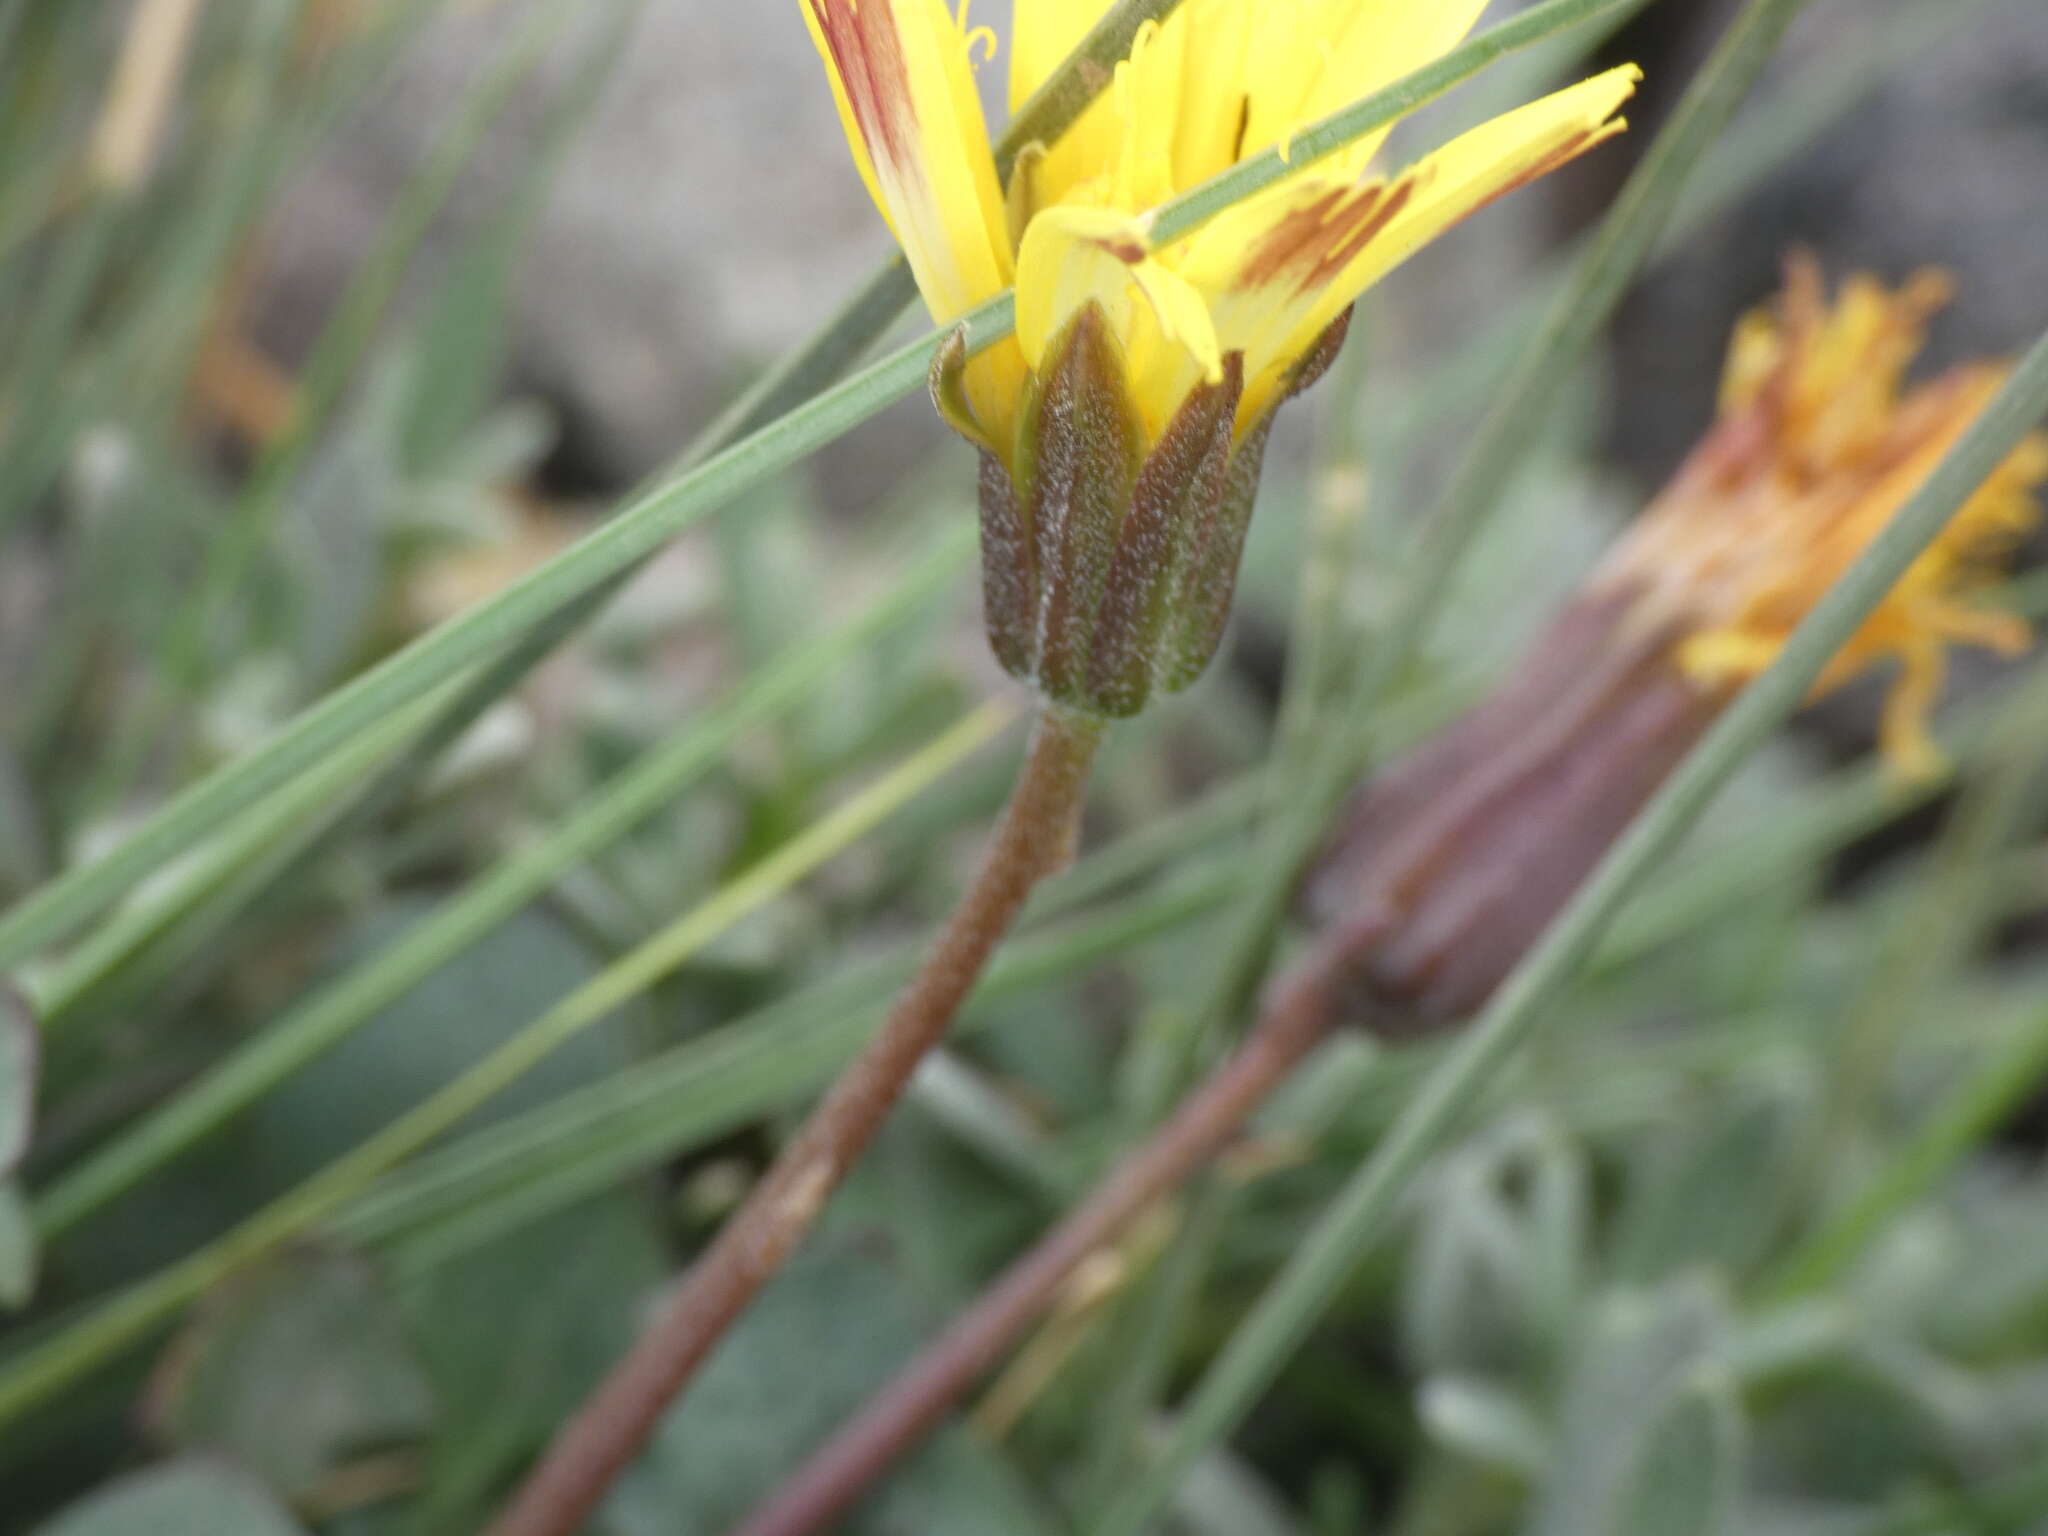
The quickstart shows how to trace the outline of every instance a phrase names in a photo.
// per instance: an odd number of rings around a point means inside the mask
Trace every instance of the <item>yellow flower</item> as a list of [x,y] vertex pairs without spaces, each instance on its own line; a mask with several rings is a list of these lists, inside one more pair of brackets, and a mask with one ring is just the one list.
[[[826,62],[858,168],[905,253],[931,314],[942,325],[1015,284],[1017,336],[968,366],[965,393],[976,435],[1006,457],[1023,412],[1026,370],[1037,370],[1071,319],[1091,301],[1103,308],[1144,427],[1156,441],[1198,383],[1220,381],[1225,357],[1241,353],[1244,378],[1235,424],[1242,437],[1285,395],[1289,374],[1363,290],[1458,220],[1621,130],[1613,115],[1641,77],[1632,66],[1614,70],[1484,125],[1396,175],[1371,170],[1384,130],[1233,209],[1169,250],[1150,246],[1147,211],[1352,101],[1403,77],[1457,45],[1475,22],[1486,0],[1187,0],[1162,24],[1147,24],[1111,85],[1053,149],[1027,149],[1007,188],[999,186],[969,58],[998,44],[942,0],[801,0],[810,29]],[[1106,0],[1018,0],[1008,59],[1012,109],[1029,97],[1109,8]]]
[[[1405,76],[1458,44],[1485,0],[1186,0],[1166,21],[1143,26],[1109,86],[1055,146],[1028,145],[1000,186],[970,63],[1000,44],[941,0],[801,0],[826,63],[857,164],[941,325],[1014,286],[1016,333],[972,361],[950,348],[934,371],[934,397],[947,419],[982,450],[984,613],[1001,664],[1055,701],[1104,716],[1134,714],[1154,693],[1187,687],[1206,667],[1223,634],[1270,423],[1281,401],[1313,381],[1342,341],[1343,321],[1360,292],[1461,218],[1622,130],[1614,115],[1640,75],[1621,67],[1486,124],[1397,174],[1372,169],[1385,130],[1280,181],[1169,245],[1150,238],[1160,205],[1349,103]],[[1013,109],[1033,94],[1108,9],[1108,0],[1016,0],[1008,73]]]
[[[1678,661],[1704,686],[1740,682],[1763,670],[1815,603],[1882,531],[1998,390],[2006,370],[1991,362],[1966,366],[1909,389],[1904,375],[1923,344],[1926,321],[1948,301],[1948,282],[1925,272],[1894,292],[1868,276],[1852,277],[1830,307],[1819,268],[1810,257],[1794,257],[1777,306],[1744,319],[1731,348],[1716,428],[1608,563],[1605,585],[1630,590],[1637,624],[1684,628]],[[2030,634],[2020,619],[1974,602],[1996,574],[2000,560],[2040,517],[2031,492],[2048,477],[2048,440],[2036,435],[2011,456],[1960,512],[1834,659],[1815,690],[1825,693],[1887,658],[1900,665],[1882,724],[1886,753],[1905,773],[1924,774],[1940,764],[1925,724],[1943,680],[1947,646],[1967,642],[2009,654],[2025,648]]]

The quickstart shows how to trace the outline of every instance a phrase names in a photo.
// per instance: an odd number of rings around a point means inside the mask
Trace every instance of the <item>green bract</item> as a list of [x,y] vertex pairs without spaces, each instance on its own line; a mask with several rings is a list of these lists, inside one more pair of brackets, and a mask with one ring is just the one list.
[[1005,669],[1060,704],[1108,719],[1138,715],[1156,692],[1179,692],[1203,675],[1225,631],[1269,437],[1279,404],[1318,380],[1342,346],[1349,315],[1330,328],[1292,374],[1283,397],[1241,435],[1233,431],[1244,384],[1241,356],[1227,357],[1222,381],[1195,388],[1148,452],[1141,413],[1129,390],[1121,348],[1098,305],[1083,306],[1055,339],[1043,369],[1028,384],[1015,442],[991,444],[966,409],[961,383],[968,350],[958,334],[933,362],[931,388],[941,414],[979,449],[985,623],[992,648]]

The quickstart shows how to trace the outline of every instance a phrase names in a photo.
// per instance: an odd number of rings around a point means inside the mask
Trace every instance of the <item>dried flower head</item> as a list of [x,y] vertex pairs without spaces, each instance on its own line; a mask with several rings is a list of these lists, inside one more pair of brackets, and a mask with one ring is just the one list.
[[[999,185],[969,60],[998,42],[940,0],[803,0],[806,16],[832,79],[856,162],[903,248],[933,316],[944,324],[1014,284],[1017,333],[977,358],[943,357],[933,391],[947,419],[983,451],[985,597],[991,638],[1002,662],[1058,700],[1105,715],[1134,713],[1155,688],[1183,687],[1202,671],[1221,636],[1272,413],[1326,362],[1348,308],[1367,287],[1460,219],[1616,133],[1639,72],[1618,68],[1492,121],[1395,174],[1373,170],[1385,129],[1221,214],[1190,237],[1161,249],[1151,241],[1152,209],[1359,97],[1395,81],[1453,48],[1476,22],[1486,0],[1187,0],[1164,22],[1143,27],[1109,87],[1056,145],[1026,147],[1007,186]],[[1037,0],[1016,6],[1008,73],[1013,107],[1027,99],[1106,12],[1109,0]]]
[[[1870,278],[1851,279],[1831,307],[1813,261],[1796,258],[1777,306],[1744,319],[1733,342],[1719,420],[1675,478],[1490,699],[1353,797],[1303,894],[1308,916],[1320,925],[1342,920],[1360,936],[1355,969],[1367,992],[1410,1027],[1462,1016],[1483,1004],[1745,680],[1767,666],[1817,601],[1881,532],[2000,386],[1996,365],[1967,366],[1913,388],[1903,381],[1947,284],[1925,275],[1892,292]],[[1925,726],[1949,645],[1963,641],[2010,652],[2027,643],[2022,622],[1974,603],[2014,541],[2038,520],[2030,491],[2048,475],[2048,442],[2033,438],[2000,467],[1839,653],[1818,685],[1822,692],[1889,658],[1901,666],[1884,718],[1884,748],[1900,770],[1923,773],[1938,761]]]
[[[1801,254],[1789,263],[1786,287],[1774,307],[1746,316],[1737,329],[1725,373],[1719,421],[1670,486],[1610,558],[1593,587],[1629,595],[1636,625],[1684,629],[1678,660],[1686,673],[1707,687],[1746,680],[1767,666],[1813,605],[1878,535],[1999,389],[2005,370],[1992,362],[1960,367],[1915,387],[1904,382],[1931,316],[1947,303],[1950,284],[1939,274],[1922,273],[1894,292],[1867,275],[1850,278],[1831,306],[1815,260]],[[2032,492],[2048,475],[2048,440],[2036,435],[1999,468],[1838,654],[1815,689],[1828,692],[1884,659],[1900,664],[1882,726],[1884,748],[1906,773],[1925,773],[1939,763],[1925,728],[1951,643],[1976,644],[2011,655],[2029,642],[2025,624],[1978,601],[2011,547],[2039,521]]]

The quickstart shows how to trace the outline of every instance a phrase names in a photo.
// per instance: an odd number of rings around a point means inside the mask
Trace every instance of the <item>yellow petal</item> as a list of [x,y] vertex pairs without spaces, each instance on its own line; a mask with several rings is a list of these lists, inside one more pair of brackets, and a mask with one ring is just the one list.
[[1006,217],[963,32],[943,0],[802,0],[807,25],[827,67],[856,164],[903,250],[935,320],[949,322],[1009,286],[1011,272]]
[[1020,253],[1017,292],[1017,338],[1029,367],[1038,368],[1053,340],[1082,306],[1098,303],[1122,347],[1133,394],[1153,434],[1162,431],[1197,378],[1221,379],[1223,367],[1215,333],[1201,295],[1184,279],[1151,256],[1135,221],[1109,210],[1063,206],[1037,215],[1027,230]]
[[1013,113],[1019,110],[1105,15],[1112,0],[1014,0],[1010,44],[1009,105]]
[[[951,321],[1009,286],[1014,272],[1008,225],[961,24],[943,0],[802,0],[806,22],[827,67],[855,162],[907,259],[929,310],[941,324]],[[986,435],[1004,438],[1022,393],[1023,366],[1014,344],[1004,341],[966,366],[965,394]]]
[[1195,237],[1177,263],[1180,272],[1207,298],[1221,351],[1245,353],[1246,395],[1240,410],[1240,427],[1255,421],[1272,402],[1285,377],[1329,321],[1298,342],[1313,316],[1327,312],[1332,320],[1350,300],[1332,306],[1325,300],[1404,210],[1416,192],[1411,178],[1350,184],[1309,173],[1221,215]]
[[[1488,0],[1271,0],[1259,9],[1250,58],[1250,105],[1242,152],[1247,156],[1283,143],[1300,128],[1394,82],[1440,57],[1467,36]],[[1390,130],[1390,125],[1351,146],[1324,171],[1347,179],[1364,171]]]
[[1169,27],[1184,27],[1180,99],[1172,152],[1173,175],[1179,189],[1191,188],[1228,168],[1239,158],[1247,108],[1247,66],[1254,30],[1254,8],[1238,0],[1187,0],[1169,20]]
[[1885,702],[1880,723],[1880,746],[1888,763],[1908,781],[1926,781],[1940,776],[1947,761],[1930,734],[1928,721],[1942,690],[1946,672],[1945,655],[1938,641],[1912,645],[1900,652],[1900,674]]
[[1613,114],[1632,92],[1641,72],[1627,65],[1517,110],[1462,136],[1391,181],[1344,183],[1311,172],[1217,218],[1192,240],[1177,266],[1209,299],[1222,349],[1245,351],[1247,383],[1240,421],[1254,421],[1282,388],[1286,374],[1332,322],[1372,284],[1446,229],[1494,199],[1548,172],[1623,128]]
[[1166,200],[1174,194],[1173,151],[1181,109],[1184,48],[1189,35],[1185,7],[1163,25],[1148,21],[1138,29],[1129,56],[1117,65],[1112,84],[1059,140],[1026,167],[1021,200],[1027,215],[1043,208],[1070,203],[1134,210]]
[[1700,683],[1711,686],[1752,678],[1768,668],[1776,659],[1782,648],[1780,640],[1741,629],[1704,630],[1690,636],[1680,645],[1679,658],[1681,669]]
[[1643,73],[1635,65],[1623,65],[1513,111],[1459,137],[1412,168],[1419,194],[1376,246],[1369,275],[1355,293],[1458,222],[1502,196],[1536,180],[1625,130],[1626,120],[1614,116],[1633,95]]
[[1113,206],[1132,211],[1168,201],[1175,193],[1173,162],[1177,125],[1181,114],[1187,29],[1185,17],[1175,16],[1167,27],[1142,27],[1129,58],[1118,65],[1111,93],[1118,131],[1111,198]]

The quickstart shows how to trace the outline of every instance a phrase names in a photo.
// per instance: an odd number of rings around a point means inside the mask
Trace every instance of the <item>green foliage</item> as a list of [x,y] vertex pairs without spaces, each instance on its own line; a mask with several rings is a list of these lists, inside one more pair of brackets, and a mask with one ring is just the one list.
[[303,1531],[259,1486],[237,1472],[203,1461],[174,1462],[153,1470],[132,1475],[86,1499],[60,1517],[38,1528],[37,1536],[303,1536]]
[[226,1287],[167,1357],[151,1403],[154,1432],[176,1448],[214,1453],[249,1470],[291,1503],[317,1503],[325,1489],[373,1455],[390,1454],[423,1436],[434,1412],[430,1384],[410,1355],[394,1311],[383,1303],[373,1270],[359,1259],[300,1250],[274,1259]]
[[[666,1420],[643,1462],[621,1486],[598,1525],[604,1536],[717,1536],[738,1521],[795,1459],[881,1384],[928,1330],[931,1319],[913,1304],[902,1265],[865,1247],[858,1235],[827,1236],[775,1284],[726,1343],[687,1402]],[[940,1436],[905,1478],[847,1528],[861,1536],[909,1536],[928,1531],[973,1530],[995,1536],[1048,1536],[1056,1527],[1037,1511],[1016,1478],[962,1432]]]
[[15,1176],[31,1144],[40,1052],[37,1023],[26,1004],[10,990],[0,985],[0,1313],[18,1310],[27,1303],[34,1291],[38,1246],[28,1207]]

